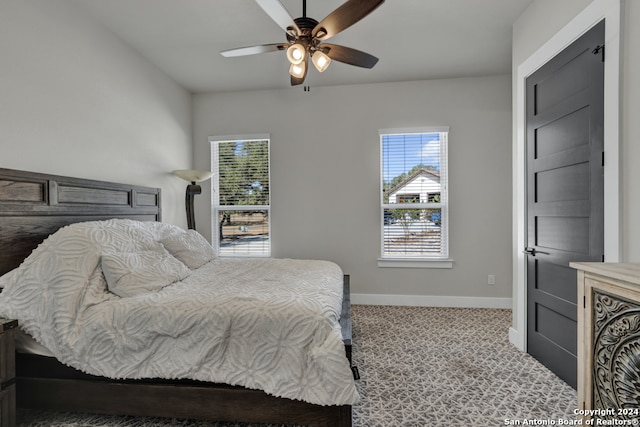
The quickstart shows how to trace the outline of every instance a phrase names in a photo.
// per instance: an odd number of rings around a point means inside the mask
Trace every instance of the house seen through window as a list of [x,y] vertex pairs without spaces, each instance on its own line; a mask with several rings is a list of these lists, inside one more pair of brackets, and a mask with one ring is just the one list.
[[428,128],[417,130],[380,130],[381,158],[381,259],[404,259],[439,260],[448,258],[448,235],[447,150],[448,128]]
[[248,137],[210,137],[212,158],[212,170],[214,174],[212,178],[212,231],[214,246],[219,256],[270,256],[270,190],[269,167],[269,136],[264,135]]

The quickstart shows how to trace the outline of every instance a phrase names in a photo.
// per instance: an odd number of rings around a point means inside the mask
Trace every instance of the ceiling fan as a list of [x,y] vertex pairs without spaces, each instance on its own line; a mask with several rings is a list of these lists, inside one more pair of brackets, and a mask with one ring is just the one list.
[[306,0],[303,0],[303,16],[294,20],[279,0],[255,0],[258,4],[286,33],[287,42],[250,46],[221,51],[221,55],[228,57],[244,56],[286,50],[288,59],[291,64],[289,72],[291,76],[291,86],[298,85],[304,82],[309,66],[309,58],[319,72],[325,71],[332,60],[365,68],[371,68],[378,62],[378,58],[362,51],[343,46],[327,43],[325,41],[359,21],[370,13],[384,2],[384,0],[348,0],[319,22],[312,18],[306,16]]

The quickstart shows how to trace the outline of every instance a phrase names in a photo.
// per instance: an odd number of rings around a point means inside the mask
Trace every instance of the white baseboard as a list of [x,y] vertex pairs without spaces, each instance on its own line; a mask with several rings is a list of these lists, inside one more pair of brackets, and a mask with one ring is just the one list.
[[517,348],[522,351],[526,351],[525,338],[521,333],[513,327],[509,327],[509,341]]
[[442,296],[406,295],[374,294],[351,294],[351,304],[372,305],[420,306],[441,307],[476,308],[487,308],[512,309],[512,298],[472,297]]

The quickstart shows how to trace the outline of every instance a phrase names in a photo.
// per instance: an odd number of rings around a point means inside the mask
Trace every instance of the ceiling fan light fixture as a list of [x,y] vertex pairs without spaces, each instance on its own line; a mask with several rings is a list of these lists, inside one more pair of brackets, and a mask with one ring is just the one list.
[[331,58],[323,52],[317,49],[312,56],[312,61],[315,67],[319,72],[323,72],[327,69],[331,62]]
[[305,76],[306,68],[306,62],[302,62],[298,64],[291,64],[289,71],[290,75],[297,78],[302,78]]
[[302,63],[306,54],[306,50],[304,46],[300,43],[296,43],[292,45],[287,49],[287,57],[289,61],[292,65],[296,65]]
[[331,44],[325,42],[361,20],[386,0],[347,0],[323,19],[319,21],[306,15],[306,0],[303,0],[302,17],[294,19],[282,4],[285,0],[255,0],[258,4],[280,28],[285,31],[286,42],[257,45],[225,50],[220,53],[226,57],[244,56],[286,50],[287,58],[290,63],[291,86],[296,86],[304,83],[311,61],[319,72],[325,71],[333,60],[346,64],[366,68],[371,68],[378,62],[377,58],[365,52],[339,45]]

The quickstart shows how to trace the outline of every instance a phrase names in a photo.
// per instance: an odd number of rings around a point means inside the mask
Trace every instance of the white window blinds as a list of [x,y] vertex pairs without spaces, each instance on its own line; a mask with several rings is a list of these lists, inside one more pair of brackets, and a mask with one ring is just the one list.
[[380,130],[381,160],[381,221],[382,239],[381,258],[386,259],[448,259],[448,196],[447,173],[447,150],[448,128],[429,128],[417,130]]
[[270,190],[269,167],[269,140],[267,135],[262,137],[244,138],[238,137],[212,138],[212,168],[214,172],[212,190],[213,211],[212,228],[218,254],[222,256],[270,256]]

